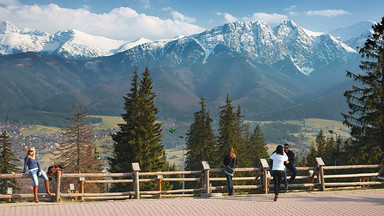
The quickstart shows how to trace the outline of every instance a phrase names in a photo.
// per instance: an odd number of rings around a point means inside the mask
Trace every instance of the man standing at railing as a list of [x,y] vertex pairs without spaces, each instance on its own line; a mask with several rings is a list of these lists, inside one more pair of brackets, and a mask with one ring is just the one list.
[[[285,168],[285,172],[284,183],[287,190],[288,188],[288,183],[292,183],[294,180],[296,176],[298,171],[297,170],[294,164],[295,155],[294,152],[289,149],[289,144],[285,143],[287,144],[284,144],[284,151],[288,157],[288,159],[289,163],[285,164],[286,170]],[[287,178],[287,169],[291,170],[292,172],[291,178],[288,181]]]

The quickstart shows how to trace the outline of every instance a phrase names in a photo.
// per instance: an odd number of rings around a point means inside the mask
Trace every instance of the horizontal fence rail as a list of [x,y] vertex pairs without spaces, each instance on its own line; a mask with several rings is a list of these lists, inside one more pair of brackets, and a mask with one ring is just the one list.
[[[140,167],[138,163],[132,163],[132,172],[128,173],[65,173],[57,172],[57,176],[49,176],[56,185],[56,193],[52,193],[55,197],[55,201],[59,201],[63,198],[85,200],[108,199],[128,199],[132,198],[139,199],[143,197],[193,196],[197,193],[205,193],[210,194],[214,191],[220,191],[227,190],[226,179],[223,168],[210,168],[208,162],[202,161],[202,170],[188,171],[140,172]],[[314,167],[297,167],[297,170],[303,173],[307,172],[307,175],[300,175],[296,176],[295,181],[301,181],[302,183],[289,184],[289,188],[297,188],[313,190],[326,190],[326,187],[330,188],[341,187],[368,187],[372,185],[383,185],[384,177],[380,176],[384,173],[384,159],[381,164],[373,165],[354,165],[332,166],[326,166],[321,158],[316,158],[316,162]],[[260,167],[252,168],[236,168],[235,176],[232,178],[233,182],[241,182],[242,184],[233,185],[235,190],[261,190],[266,195],[273,186],[270,182],[272,178],[270,173],[271,169],[268,164],[266,159],[260,159]],[[86,185],[95,184],[118,184],[121,183],[129,183],[131,187],[130,191],[118,192],[90,193],[85,193],[85,189]],[[164,190],[161,185],[165,182],[194,182],[198,184],[196,188]],[[65,193],[60,190],[63,179],[73,179],[78,178],[79,191],[75,193],[74,186],[69,184],[72,193]],[[14,194],[10,189],[7,194],[0,194],[0,199],[18,199],[33,198],[33,194]],[[28,174],[0,174],[0,179],[11,179],[30,178]],[[145,191],[140,190],[140,183],[157,182],[157,190]],[[378,169],[378,172],[364,173],[335,173],[335,170],[343,170],[343,172],[354,171],[362,169]],[[50,197],[45,194],[39,194],[38,197]],[[338,179],[344,179],[340,182],[333,182]],[[334,172],[329,175],[324,172]],[[334,180],[330,182],[327,180]]]

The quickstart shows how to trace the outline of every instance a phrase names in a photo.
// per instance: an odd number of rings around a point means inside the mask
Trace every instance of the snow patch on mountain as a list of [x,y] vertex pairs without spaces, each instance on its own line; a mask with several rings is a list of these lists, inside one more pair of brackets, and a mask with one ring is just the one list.
[[253,22],[241,22],[229,23],[195,35],[190,36],[204,49],[205,53],[204,63],[210,56],[215,54],[213,51],[217,45],[224,45],[258,63],[271,65],[285,59],[291,59],[292,62],[302,74],[308,75],[317,68],[325,66],[338,58],[341,58],[349,53],[356,53],[356,51],[342,42],[330,35],[317,32],[313,32],[302,28],[292,21],[285,21],[273,28],[264,22],[257,21]]

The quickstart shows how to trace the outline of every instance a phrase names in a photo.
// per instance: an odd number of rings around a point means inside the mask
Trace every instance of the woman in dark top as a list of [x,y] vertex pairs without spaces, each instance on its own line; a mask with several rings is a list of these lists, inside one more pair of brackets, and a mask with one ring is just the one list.
[[234,148],[232,147],[228,147],[226,157],[225,155],[224,162],[225,167],[224,171],[226,175],[228,186],[229,196],[233,195],[233,187],[232,178],[234,173],[235,167],[236,164],[237,166],[237,161],[236,156],[234,152]]
[[43,180],[44,179],[46,191],[49,196],[52,196],[49,189],[49,181],[47,176],[45,172],[41,169],[41,165],[40,164],[39,159],[36,154],[35,149],[34,147],[30,147],[27,152],[27,155],[24,160],[24,167],[23,172],[24,174],[28,167],[29,174],[33,180],[33,184],[34,200],[37,204],[39,202],[38,197],[38,176],[42,176]]

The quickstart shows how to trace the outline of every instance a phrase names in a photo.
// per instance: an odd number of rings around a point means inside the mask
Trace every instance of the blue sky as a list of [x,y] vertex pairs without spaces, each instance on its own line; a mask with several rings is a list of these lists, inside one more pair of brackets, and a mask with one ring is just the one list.
[[384,0],[361,1],[353,0],[324,0],[320,1],[306,0],[271,0],[267,1],[263,0],[0,0],[0,20],[8,20],[21,29],[28,27],[51,33],[55,33],[60,30],[75,29],[91,34],[129,41],[144,37],[152,40],[170,38],[180,35],[188,35],[200,32],[228,22],[239,21],[263,21],[273,26],[284,20],[292,20],[302,27],[310,30],[323,32],[351,25],[364,20],[380,21],[384,14]]

